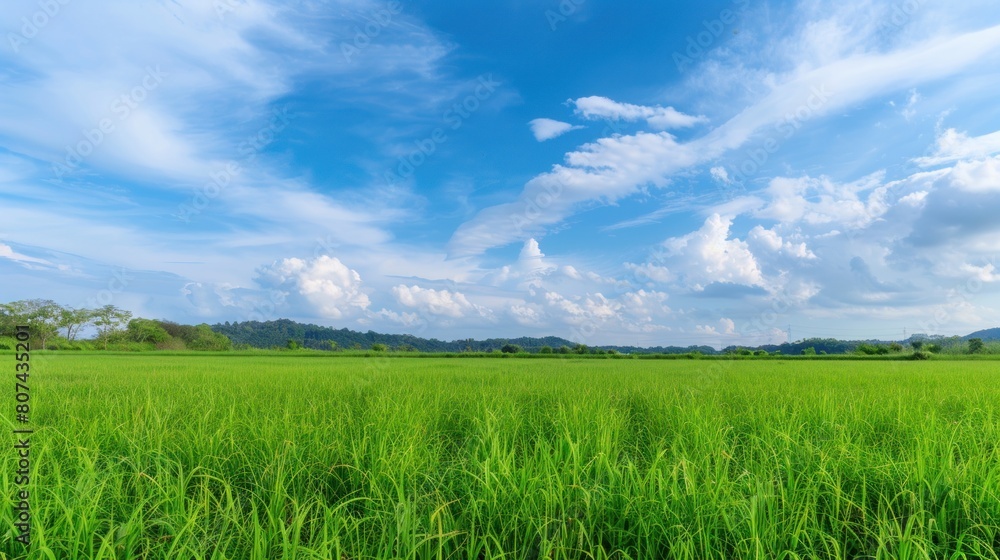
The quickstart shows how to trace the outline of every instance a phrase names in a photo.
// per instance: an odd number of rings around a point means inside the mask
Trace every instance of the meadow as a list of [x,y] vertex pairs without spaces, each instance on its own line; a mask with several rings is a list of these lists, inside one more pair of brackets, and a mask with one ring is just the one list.
[[[14,438],[8,428],[0,463],[2,555],[7,558],[89,559],[94,558],[336,559],[395,558],[514,559],[613,558],[620,559],[997,558],[1000,547],[1000,369],[991,361],[662,360],[398,358],[56,353],[38,354],[32,376],[32,545],[29,554],[13,540]],[[12,387],[0,409],[6,427],[14,428]],[[0,355],[12,374],[13,356]]]

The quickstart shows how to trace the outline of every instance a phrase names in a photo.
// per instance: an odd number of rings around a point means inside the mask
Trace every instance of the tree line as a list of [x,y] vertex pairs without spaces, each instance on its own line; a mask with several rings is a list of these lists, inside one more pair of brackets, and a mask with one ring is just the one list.
[[[41,349],[98,350],[149,350],[158,349],[181,350],[227,350],[232,348],[232,342],[224,335],[213,331],[208,324],[184,325],[169,321],[133,317],[131,312],[109,304],[98,308],[72,308],[47,299],[32,299],[0,304],[0,338],[13,336],[18,325],[29,325],[33,341]],[[0,339],[0,349],[9,349],[10,344]],[[81,332],[93,332],[92,338],[81,338]]]

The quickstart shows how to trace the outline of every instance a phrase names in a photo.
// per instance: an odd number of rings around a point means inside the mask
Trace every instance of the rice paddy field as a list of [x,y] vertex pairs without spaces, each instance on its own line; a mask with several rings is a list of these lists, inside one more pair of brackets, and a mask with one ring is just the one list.
[[13,386],[0,405],[7,439],[0,457],[2,557],[7,558],[418,559],[629,559],[998,558],[1000,532],[1000,362],[763,360],[441,359],[211,355],[207,356],[51,354],[33,357],[31,467],[32,542],[30,551],[14,540],[15,451]]

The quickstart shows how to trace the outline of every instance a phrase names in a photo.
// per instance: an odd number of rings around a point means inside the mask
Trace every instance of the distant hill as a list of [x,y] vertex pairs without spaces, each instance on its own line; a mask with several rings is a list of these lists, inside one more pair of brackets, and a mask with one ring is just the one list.
[[226,335],[236,344],[260,348],[285,347],[290,339],[306,348],[330,350],[330,342],[335,342],[340,349],[348,349],[358,346],[367,350],[374,343],[384,344],[393,349],[413,349],[423,352],[460,352],[469,349],[473,351],[491,351],[509,343],[518,345],[529,351],[548,346],[556,349],[564,345],[572,347],[577,343],[558,337],[533,338],[529,337],[479,340],[467,339],[448,341],[421,338],[415,336],[378,333],[373,331],[363,332],[300,323],[285,319],[262,322],[254,321],[217,324],[212,326],[213,331]]
[[968,340],[972,338],[979,338],[985,341],[993,341],[1000,340],[1000,328],[992,328],[975,332],[963,337],[963,340]]
[[[260,348],[286,347],[289,340],[294,340],[299,346],[314,349],[329,350],[333,341],[339,349],[361,348],[366,350],[376,343],[383,344],[394,350],[415,350],[423,352],[461,352],[465,351],[486,352],[499,349],[506,344],[515,344],[530,352],[535,352],[545,345],[557,350],[562,346],[574,347],[577,343],[560,337],[540,337],[494,338],[483,340],[465,339],[444,341],[432,338],[428,339],[406,334],[388,334],[371,331],[363,332],[300,323],[286,319],[262,322],[253,321],[217,324],[212,326],[213,331],[226,335],[234,344]],[[813,338],[775,345],[769,344],[749,349],[789,355],[800,355],[803,350],[811,349],[818,353],[839,354],[854,353],[860,344],[887,344],[876,340],[845,340]],[[708,355],[741,351],[740,347],[727,347],[720,352],[709,346],[667,346],[645,347],[605,345],[592,345],[591,349],[615,350],[622,353],[635,354],[655,353],[674,354],[697,352]],[[980,338],[986,341],[1000,340],[1000,327],[976,332],[961,338],[917,335],[901,343],[906,344],[915,340],[933,341],[948,346],[970,338]]]

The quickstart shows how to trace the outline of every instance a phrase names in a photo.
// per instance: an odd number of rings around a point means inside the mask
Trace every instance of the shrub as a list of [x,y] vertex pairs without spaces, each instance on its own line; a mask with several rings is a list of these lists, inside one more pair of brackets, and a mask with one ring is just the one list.
[[510,354],[514,354],[522,352],[522,348],[517,345],[508,343],[504,345],[501,349],[502,353]]
[[540,354],[553,354],[553,351],[552,347],[545,345],[547,346],[542,346],[539,351]]
[[916,350],[911,357],[911,359],[916,360],[926,360],[930,359],[932,355],[930,352],[921,350]]
[[383,352],[387,351],[387,346],[384,344],[380,343],[376,343],[371,345],[371,350],[377,352]]

